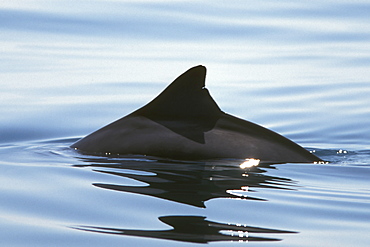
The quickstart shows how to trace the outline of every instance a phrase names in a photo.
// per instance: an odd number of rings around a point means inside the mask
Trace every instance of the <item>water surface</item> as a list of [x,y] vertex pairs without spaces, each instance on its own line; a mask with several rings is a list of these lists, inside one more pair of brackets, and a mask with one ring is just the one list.
[[[369,243],[370,195],[368,179],[370,175],[370,74],[369,70],[370,52],[369,1],[312,1],[305,3],[290,1],[243,2],[203,1],[176,1],[169,3],[161,1],[52,1],[6,1],[0,4],[0,88],[0,245],[9,246],[123,246],[185,246],[205,243],[221,246],[248,245],[269,246],[365,246]],[[87,156],[75,152],[68,147],[79,138],[131,112],[149,101],[182,72],[200,63],[208,68],[206,86],[222,110],[272,129],[302,145],[330,163],[326,164],[261,164],[257,167],[241,168],[242,160],[217,160],[186,162],[138,156],[116,157]]]

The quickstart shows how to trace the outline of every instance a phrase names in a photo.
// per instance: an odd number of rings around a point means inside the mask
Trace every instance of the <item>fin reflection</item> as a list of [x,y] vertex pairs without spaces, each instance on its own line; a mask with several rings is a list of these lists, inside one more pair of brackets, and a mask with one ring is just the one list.
[[[164,216],[159,218],[159,220],[173,228],[168,230],[141,230],[123,229],[103,227],[83,226],[72,227],[75,229],[99,233],[134,236],[162,239],[198,243],[206,243],[218,241],[236,241],[240,242],[259,241],[279,241],[282,239],[262,236],[265,234],[277,234],[298,233],[296,232],[254,227],[243,225],[219,223],[217,222],[206,220],[206,217],[196,216]],[[257,234],[263,234],[259,236]]]
[[[79,157],[87,165],[74,165],[78,167],[90,167],[96,172],[134,180],[147,184],[142,186],[107,183],[92,183],[95,187],[127,193],[132,193],[149,196],[170,201],[202,208],[206,207],[205,202],[211,199],[222,198],[234,198],[246,200],[254,200],[267,201],[254,195],[253,188],[266,188],[290,190],[294,190],[294,181],[284,178],[266,175],[268,169],[275,169],[273,165],[261,163],[257,160],[219,160],[198,162],[188,161],[160,160],[150,159],[144,156],[127,158],[121,157],[86,157]],[[292,233],[297,232],[235,224],[221,223],[208,220],[202,216],[162,216],[157,219],[173,228],[162,230],[145,230],[145,225],[140,229],[129,229],[100,226],[92,226],[80,225],[71,228],[98,233],[144,237],[180,241],[196,243],[206,243],[216,241],[281,241],[275,234]]]

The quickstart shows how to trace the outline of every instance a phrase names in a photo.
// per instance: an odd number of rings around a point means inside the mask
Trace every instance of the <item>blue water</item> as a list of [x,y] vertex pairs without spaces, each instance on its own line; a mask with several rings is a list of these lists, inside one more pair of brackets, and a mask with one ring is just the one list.
[[[78,1],[5,1],[0,4],[0,202],[0,246],[186,246],[207,243],[216,246],[368,246],[370,242],[370,48],[370,1],[221,1],[172,1]],[[78,154],[68,147],[76,140],[140,107],[152,99],[176,77],[189,68],[200,63],[208,68],[206,86],[223,111],[267,127],[297,142],[330,163],[326,164],[280,164],[241,168],[241,160],[215,160],[196,162],[163,160],[150,157],[97,157]]]

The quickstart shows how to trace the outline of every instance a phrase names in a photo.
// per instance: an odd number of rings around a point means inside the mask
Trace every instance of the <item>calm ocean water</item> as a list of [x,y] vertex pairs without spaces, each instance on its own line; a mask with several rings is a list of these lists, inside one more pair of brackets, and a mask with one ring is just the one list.
[[[369,1],[198,1],[37,1],[3,1],[0,5],[0,195],[0,246],[187,246],[205,243],[219,246],[370,246],[370,32]],[[313,151],[330,164],[296,164],[262,165],[240,169],[241,160],[214,160],[202,162],[190,162],[163,160],[147,157],[97,157],[78,154],[68,147],[76,140],[142,106],[153,98],[183,71],[201,63],[208,68],[206,86],[222,110],[272,129]]]

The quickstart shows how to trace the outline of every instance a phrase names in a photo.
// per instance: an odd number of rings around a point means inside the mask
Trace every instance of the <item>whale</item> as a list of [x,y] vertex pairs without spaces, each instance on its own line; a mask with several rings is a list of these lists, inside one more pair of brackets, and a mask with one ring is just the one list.
[[322,161],[318,157],[301,146],[279,134],[264,127],[231,115],[222,111],[214,100],[205,86],[206,72],[206,66],[199,65],[189,69],[178,77],[155,98],[144,106],[92,133],[74,143],[70,147],[82,153],[97,155],[140,155],[158,157],[179,160],[239,159],[255,159],[262,162],[279,163],[309,163]]

